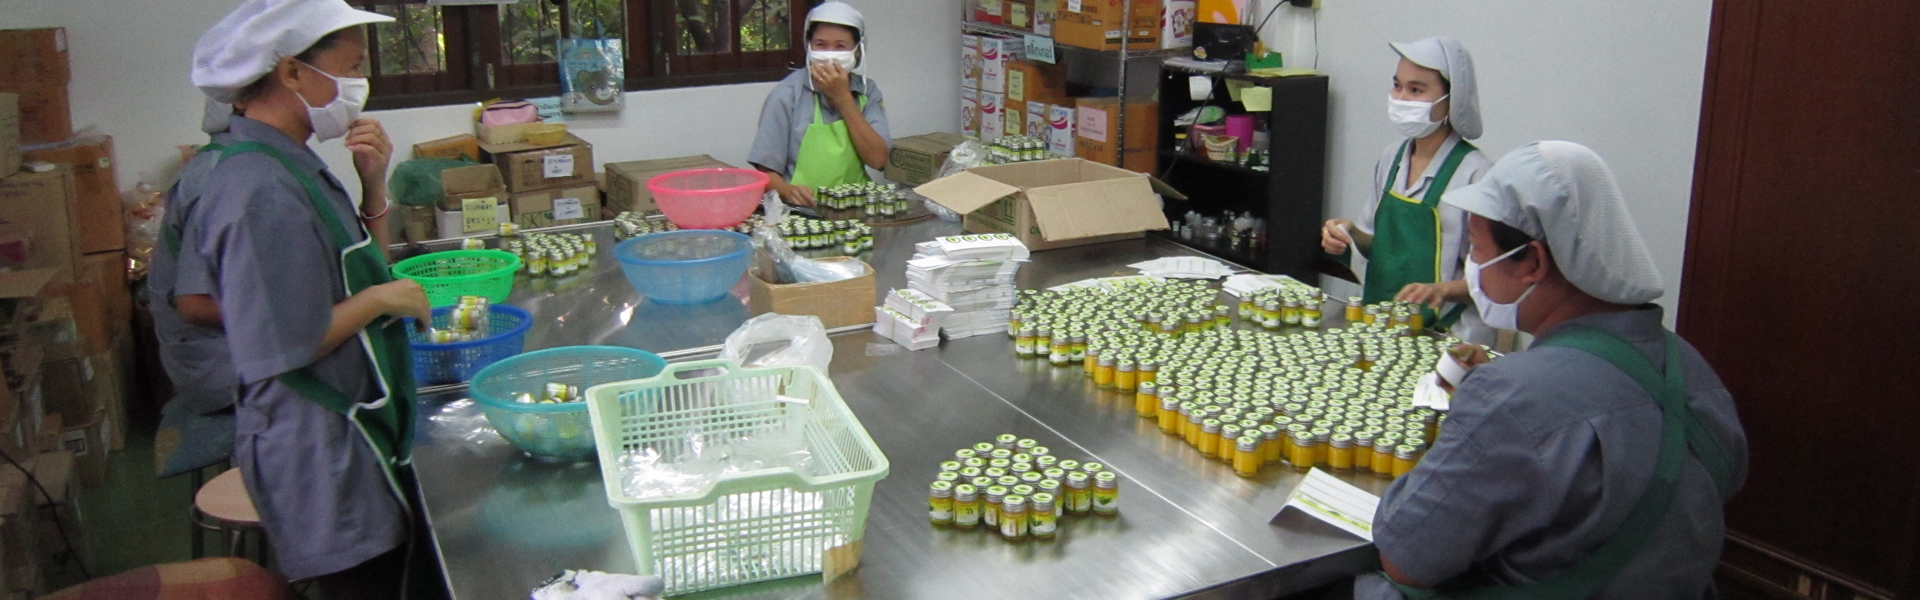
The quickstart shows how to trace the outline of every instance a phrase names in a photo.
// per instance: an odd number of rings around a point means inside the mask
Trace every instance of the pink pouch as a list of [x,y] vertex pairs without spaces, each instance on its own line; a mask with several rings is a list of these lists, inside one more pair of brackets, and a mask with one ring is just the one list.
[[540,122],[537,107],[529,102],[524,101],[498,103],[488,106],[483,110],[480,121],[484,125],[493,126],[534,123]]

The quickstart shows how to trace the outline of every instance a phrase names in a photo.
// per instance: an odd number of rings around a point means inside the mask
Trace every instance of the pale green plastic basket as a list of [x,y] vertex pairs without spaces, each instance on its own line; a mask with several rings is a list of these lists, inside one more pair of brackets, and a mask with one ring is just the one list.
[[[861,541],[874,485],[889,473],[889,463],[828,379],[813,367],[744,368],[724,359],[671,364],[655,378],[594,386],[587,391],[587,401],[609,503],[620,512],[639,573],[662,576],[668,596],[821,572],[828,550]],[[686,453],[688,436],[697,433],[711,439],[786,433],[800,435],[813,458],[809,474],[782,467],[723,476],[702,493],[642,500],[627,497],[619,472],[620,456],[629,448],[653,448],[668,460]]]

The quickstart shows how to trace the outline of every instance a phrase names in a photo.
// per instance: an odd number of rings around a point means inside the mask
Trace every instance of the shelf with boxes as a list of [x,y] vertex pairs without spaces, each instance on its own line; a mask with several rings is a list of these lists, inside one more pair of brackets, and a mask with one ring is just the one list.
[[[1175,228],[1154,234],[1257,270],[1313,281],[1320,252],[1317,233],[1323,214],[1327,129],[1327,77],[1319,76],[1275,78],[1240,74],[1208,73],[1165,64],[1159,79],[1161,105],[1156,125],[1160,133],[1155,168],[1165,182],[1189,196],[1188,202],[1168,202],[1164,210]],[[1203,107],[1216,107],[1226,116],[1220,123],[1188,127],[1175,124],[1183,115]],[[1203,138],[1223,142],[1228,137],[1236,138],[1210,156]],[[1209,95],[1195,100],[1193,89],[1211,89]],[[1208,77],[1207,86],[1195,86],[1192,77]]]

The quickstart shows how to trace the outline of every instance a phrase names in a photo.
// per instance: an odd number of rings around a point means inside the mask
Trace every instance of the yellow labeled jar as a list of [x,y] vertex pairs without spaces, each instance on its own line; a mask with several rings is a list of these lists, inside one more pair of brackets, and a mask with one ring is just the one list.
[[958,528],[969,529],[977,527],[981,520],[981,502],[976,488],[970,484],[960,484],[953,487],[953,525]]
[[1118,488],[1117,475],[1109,471],[1102,471],[1093,475],[1094,482],[1091,507],[1094,513],[1109,516],[1118,513]]
[[1292,464],[1296,471],[1306,472],[1313,468],[1316,458],[1317,440],[1311,432],[1303,431],[1292,432],[1292,440],[1289,450],[1288,462]]
[[1328,445],[1329,465],[1333,470],[1342,472],[1354,470],[1355,465],[1355,455],[1353,439],[1351,435],[1344,433],[1335,433],[1329,439]]
[[1401,444],[1395,450],[1395,457],[1393,461],[1393,476],[1397,478],[1405,475],[1416,467],[1423,454],[1423,450],[1421,446],[1413,444]]
[[1251,477],[1256,476],[1262,463],[1260,448],[1261,443],[1259,439],[1252,436],[1239,437],[1236,443],[1236,452],[1234,456],[1233,463],[1236,474],[1242,477]]
[[954,524],[955,517],[954,484],[947,481],[934,481],[930,487],[929,500],[930,520],[933,525],[941,526]]
[[1027,536],[1030,525],[1025,497],[1018,495],[1008,495],[1003,500],[1002,514],[999,520],[999,530],[1003,538],[1010,540],[1022,540]]
[[1162,433],[1171,435],[1178,433],[1182,422],[1177,398],[1169,396],[1161,398],[1157,412],[1158,427]]
[[1029,529],[1032,536],[1037,539],[1046,540],[1054,538],[1057,532],[1057,524],[1056,499],[1054,495],[1043,492],[1033,494],[1030,498],[1031,506],[1029,512]]
[[1149,380],[1138,383],[1135,399],[1136,415],[1141,418],[1153,418],[1157,416],[1158,408],[1160,403],[1157,393],[1157,385]]
[[998,529],[1003,513],[1003,502],[1005,497],[1010,491],[1006,488],[998,485],[987,488],[985,504],[982,513],[982,521],[985,526],[994,530]]
[[1067,474],[1066,484],[1067,512],[1073,514],[1084,514],[1090,511],[1092,507],[1091,477],[1085,472],[1075,471]]
[[1121,358],[1116,361],[1114,380],[1114,386],[1123,393],[1137,389],[1137,374],[1135,362],[1130,358]]

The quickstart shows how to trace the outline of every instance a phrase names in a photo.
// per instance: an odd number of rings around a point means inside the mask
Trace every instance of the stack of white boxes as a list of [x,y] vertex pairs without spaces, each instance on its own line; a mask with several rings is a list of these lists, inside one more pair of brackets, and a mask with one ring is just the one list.
[[875,332],[910,350],[919,350],[939,345],[939,333],[946,317],[954,311],[951,307],[916,290],[896,290],[889,292],[882,306],[876,308]]
[[916,255],[908,264],[908,280],[911,288],[949,306],[952,312],[945,315],[941,330],[949,340],[1005,331],[1015,297],[1015,277],[1020,266],[1031,255],[1023,243],[1009,234],[967,234],[940,238],[916,245]]

